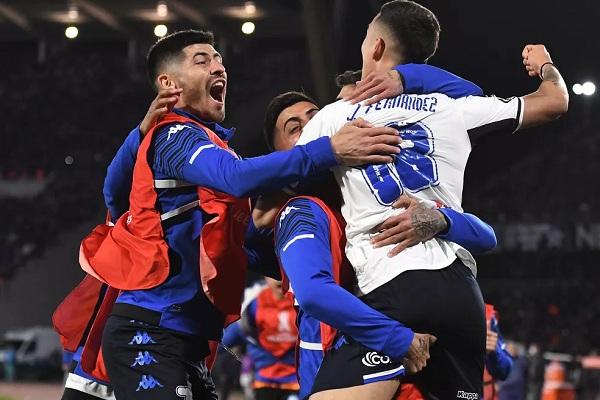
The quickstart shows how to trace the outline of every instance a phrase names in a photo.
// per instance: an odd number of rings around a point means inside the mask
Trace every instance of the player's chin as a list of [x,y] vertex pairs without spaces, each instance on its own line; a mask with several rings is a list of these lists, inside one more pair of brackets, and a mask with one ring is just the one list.
[[209,116],[212,121],[217,122],[222,122],[225,118],[225,107],[224,103],[220,103],[216,104],[212,104],[209,108]]

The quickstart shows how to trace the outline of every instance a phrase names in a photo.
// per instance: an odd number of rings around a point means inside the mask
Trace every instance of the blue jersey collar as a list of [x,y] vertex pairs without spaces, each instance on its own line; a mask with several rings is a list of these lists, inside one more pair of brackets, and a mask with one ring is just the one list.
[[215,122],[211,122],[203,120],[196,116],[192,114],[177,108],[172,111],[184,117],[192,119],[199,122],[204,125],[210,129],[222,139],[228,142],[232,138],[235,132],[235,128],[226,128],[221,126]]

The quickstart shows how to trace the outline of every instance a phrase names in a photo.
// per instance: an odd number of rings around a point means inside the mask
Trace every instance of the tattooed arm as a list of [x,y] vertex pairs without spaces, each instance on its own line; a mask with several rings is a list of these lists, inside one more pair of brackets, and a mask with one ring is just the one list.
[[496,245],[495,233],[491,227],[476,216],[471,214],[458,212],[449,208],[433,208],[414,198],[403,194],[394,204],[393,208],[404,208],[405,212],[391,217],[373,229],[376,234],[371,240],[375,247],[397,244],[389,253],[390,258],[409,247],[429,240],[435,237],[457,243],[473,253],[481,253],[493,249]]
[[523,97],[524,105],[524,113],[521,128],[525,128],[546,123],[558,118],[568,111],[569,94],[564,81],[559,71],[554,65],[546,48],[542,45],[526,45],[522,53],[524,66],[530,76],[539,76],[542,80],[538,90]]

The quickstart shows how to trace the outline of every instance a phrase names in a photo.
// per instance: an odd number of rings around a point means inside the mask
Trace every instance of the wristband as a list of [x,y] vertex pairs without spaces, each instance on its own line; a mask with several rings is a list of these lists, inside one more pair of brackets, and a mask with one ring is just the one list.
[[540,77],[543,81],[544,80],[543,75],[543,69],[545,65],[549,64],[555,67],[556,69],[556,65],[554,63],[550,62],[545,62],[545,64],[544,62],[540,68]]

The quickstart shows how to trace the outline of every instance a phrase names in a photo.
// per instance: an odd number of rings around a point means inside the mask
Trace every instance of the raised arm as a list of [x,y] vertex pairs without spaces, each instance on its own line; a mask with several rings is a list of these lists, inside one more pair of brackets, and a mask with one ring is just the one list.
[[182,90],[169,88],[167,89],[161,89],[155,98],[151,103],[147,112],[144,118],[138,127],[134,128],[127,137],[111,162],[108,166],[103,188],[103,193],[106,205],[114,221],[129,208],[129,196],[133,175],[133,168],[136,159],[138,148],[143,137],[160,118],[171,110]]
[[546,123],[556,119],[566,113],[568,109],[569,97],[567,88],[561,74],[553,63],[549,54],[544,45],[526,45],[522,54],[525,67],[530,76],[538,76],[543,80],[536,91],[523,97],[524,105],[523,121],[520,128],[526,128]]
[[201,186],[207,187],[239,197],[253,196],[273,190],[282,188],[301,179],[340,164],[347,165],[357,165],[373,162],[388,162],[393,158],[388,155],[398,153],[400,140],[395,129],[365,127],[365,120],[343,126],[333,137],[323,137],[310,142],[303,146],[297,146],[288,151],[275,152],[264,156],[245,159],[240,159],[229,151],[222,149],[211,142],[205,132],[196,126],[188,125],[176,135],[168,135],[168,125],[155,138],[155,163],[163,174]]
[[397,66],[393,70],[385,72],[373,72],[357,83],[354,91],[345,99],[355,103],[365,100],[365,105],[373,104],[386,98],[393,97],[403,93],[416,94],[441,93],[453,98],[458,98],[471,95],[478,96],[483,94],[482,89],[473,83],[440,68],[426,64],[402,64]]

